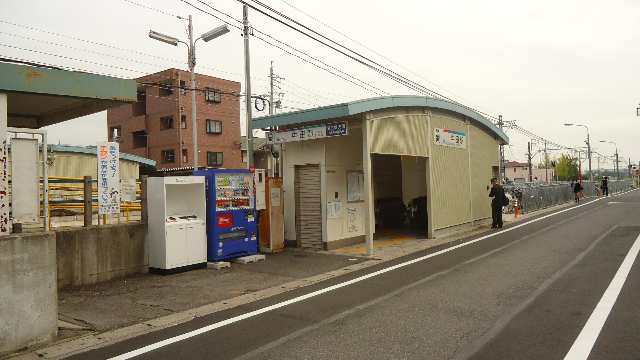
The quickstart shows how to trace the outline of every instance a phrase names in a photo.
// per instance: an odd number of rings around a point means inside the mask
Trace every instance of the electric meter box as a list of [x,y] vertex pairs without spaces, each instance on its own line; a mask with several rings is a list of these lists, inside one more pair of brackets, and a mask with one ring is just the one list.
[[266,199],[266,182],[267,184],[266,170],[262,169],[256,169],[254,173],[255,194],[256,204],[256,210],[263,210],[267,208]]

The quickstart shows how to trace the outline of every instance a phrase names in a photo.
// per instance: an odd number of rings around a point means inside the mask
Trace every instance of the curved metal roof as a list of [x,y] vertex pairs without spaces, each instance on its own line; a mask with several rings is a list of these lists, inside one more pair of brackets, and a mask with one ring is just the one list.
[[317,108],[260,117],[253,119],[252,124],[253,129],[262,129],[270,127],[304,123],[350,116],[371,111],[391,108],[412,107],[423,107],[444,110],[459,114],[471,119],[478,125],[493,134],[505,144],[509,144],[509,139],[506,134],[489,120],[477,112],[455,103],[444,100],[421,96],[387,96],[360,100]]

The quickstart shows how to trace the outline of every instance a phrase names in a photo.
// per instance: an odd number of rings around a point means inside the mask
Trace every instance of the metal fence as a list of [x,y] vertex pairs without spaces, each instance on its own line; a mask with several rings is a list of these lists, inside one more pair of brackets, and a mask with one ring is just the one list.
[[[59,177],[49,177],[49,227],[52,228],[64,226],[67,227],[84,226],[86,221],[94,224],[104,224],[110,222],[139,222],[141,218],[141,194],[140,181],[136,185],[136,201],[132,202],[121,202],[121,210],[119,214],[107,220],[107,216],[98,216],[97,184],[97,180],[91,178],[91,182],[86,184],[83,178]],[[90,204],[85,204],[84,197],[86,191],[91,194],[91,199]],[[87,220],[85,220],[85,212],[91,212]]]
[[[564,183],[545,184],[531,183],[518,183],[505,185],[505,191],[510,199],[510,204],[505,210],[506,213],[512,213],[516,205],[516,199],[522,213],[530,212],[575,200],[571,182]],[[621,192],[634,188],[634,184],[632,180],[621,180],[619,181],[609,180],[609,194]],[[592,197],[600,195],[599,182],[582,181],[583,189],[582,197]]]

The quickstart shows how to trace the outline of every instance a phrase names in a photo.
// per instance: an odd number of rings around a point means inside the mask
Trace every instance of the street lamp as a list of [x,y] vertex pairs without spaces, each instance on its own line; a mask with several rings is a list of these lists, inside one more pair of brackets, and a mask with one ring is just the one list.
[[190,71],[191,79],[192,109],[192,126],[193,148],[193,167],[195,171],[198,167],[198,136],[197,127],[196,104],[196,91],[195,68],[196,63],[195,48],[195,43],[201,39],[206,42],[207,42],[223,35],[229,32],[227,25],[221,25],[203,34],[194,41],[193,36],[192,16],[189,14],[188,21],[188,43],[177,38],[151,30],[149,32],[148,36],[153,39],[175,46],[176,46],[180,43],[187,45],[188,55],[188,59],[187,63]]
[[591,148],[590,139],[590,135],[589,130],[587,126],[582,124],[566,123],[565,122],[564,126],[575,126],[584,127],[587,131],[587,140],[586,140],[588,156],[588,161],[589,169],[590,181],[593,182],[592,163]]
[[617,143],[613,141],[603,140],[598,141],[601,143],[606,143],[613,144],[615,147],[615,164],[616,178],[618,181],[620,177],[619,174],[619,161],[618,152]]

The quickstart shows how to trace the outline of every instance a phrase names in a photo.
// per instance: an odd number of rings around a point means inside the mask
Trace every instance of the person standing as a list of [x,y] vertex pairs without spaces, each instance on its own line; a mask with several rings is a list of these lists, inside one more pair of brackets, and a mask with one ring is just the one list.
[[580,195],[581,191],[582,193],[583,188],[579,181],[576,181],[573,186],[574,197],[575,199],[575,203],[577,204],[579,203]]
[[604,176],[601,182],[601,187],[603,196],[609,196],[608,183],[608,176]]
[[497,178],[491,178],[491,189],[488,197],[492,197],[491,205],[492,215],[492,229],[498,228],[499,229],[503,227],[502,212],[502,208],[504,205],[506,197],[505,194],[504,189],[498,182]]

